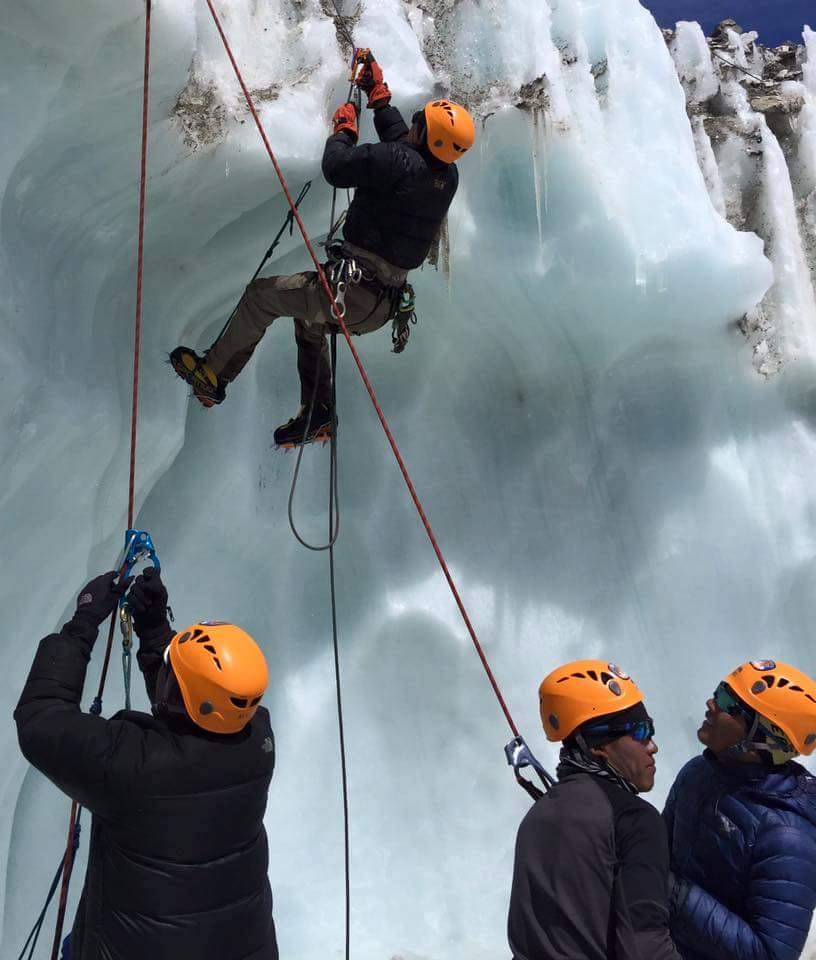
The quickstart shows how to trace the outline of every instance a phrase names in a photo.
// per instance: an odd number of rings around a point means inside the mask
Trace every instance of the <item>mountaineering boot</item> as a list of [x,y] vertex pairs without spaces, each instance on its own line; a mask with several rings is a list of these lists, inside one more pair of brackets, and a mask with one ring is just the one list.
[[291,448],[299,446],[305,443],[318,442],[325,442],[331,439],[333,435],[333,425],[338,421],[334,420],[332,405],[318,402],[314,407],[307,434],[306,431],[309,414],[307,406],[302,406],[296,417],[292,418],[285,424],[277,428],[274,433],[274,441],[277,447]]
[[183,346],[179,346],[173,350],[168,358],[176,374],[192,387],[193,394],[200,403],[207,408],[220,403],[225,399],[225,384],[207,365],[204,358],[199,356],[191,349]]

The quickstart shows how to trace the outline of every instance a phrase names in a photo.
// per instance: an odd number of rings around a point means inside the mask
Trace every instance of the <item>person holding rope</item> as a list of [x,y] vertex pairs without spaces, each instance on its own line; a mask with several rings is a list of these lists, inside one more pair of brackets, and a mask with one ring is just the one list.
[[514,960],[614,960],[682,960],[669,934],[669,861],[667,835],[658,811],[636,795],[653,789],[655,773],[654,725],[645,708],[643,696],[633,680],[616,666],[599,659],[571,662],[552,671],[539,686],[540,710],[547,739],[563,743],[557,774],[558,782],[529,810],[518,831],[508,923],[508,937]]
[[[369,333],[393,321],[396,353],[407,343],[409,319],[413,313],[413,292],[407,282],[408,272],[423,263],[444,220],[459,185],[455,162],[474,144],[474,123],[465,108],[446,99],[436,99],[414,114],[410,129],[394,106],[381,69],[369,50],[359,50],[355,82],[366,94],[380,142],[358,145],[358,108],[348,101],[333,114],[333,131],[325,147],[321,171],[334,188],[357,188],[343,223],[343,241],[330,249],[327,273],[343,303],[345,323],[353,334]],[[227,385],[239,375],[271,323],[280,316],[294,317],[302,405],[298,414],[274,432],[275,444],[286,447],[331,437],[336,421],[331,399],[331,372],[325,334],[338,329],[316,271],[292,275],[258,279],[250,283],[227,327],[202,357],[189,347],[179,346],[169,355],[174,371],[192,387],[194,397],[206,408],[224,402]]]
[[63,949],[66,960],[195,958],[199,960],[278,960],[263,818],[275,759],[274,740],[268,712],[259,705],[269,679],[264,655],[250,636],[232,624],[202,621],[175,635],[168,621],[167,592],[156,569],[149,568],[134,581],[128,599],[140,645],[137,657],[154,715],[124,710],[107,719],[80,711],[80,704],[88,665],[99,626],[116,611],[130,580],[118,584],[115,570],[93,579],[80,593],[75,614],[59,633],[42,639],[14,715],[23,755],[61,790],[93,814],[87,873],[72,932]]

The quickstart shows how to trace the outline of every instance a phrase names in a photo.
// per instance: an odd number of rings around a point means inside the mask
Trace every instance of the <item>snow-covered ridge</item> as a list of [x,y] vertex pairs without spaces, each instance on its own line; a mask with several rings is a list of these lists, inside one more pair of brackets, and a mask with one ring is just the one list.
[[756,32],[745,33],[734,21],[724,21],[710,38],[704,37],[698,23],[680,22],[675,31],[664,32],[684,88],[700,164],[714,205],[737,229],[753,231],[764,239],[766,253],[774,264],[774,283],[760,303],[740,321],[754,349],[754,365],[764,376],[776,373],[787,358],[812,355],[816,339],[816,107],[816,35],[805,26],[804,45],[786,44],[772,50],[761,46]]

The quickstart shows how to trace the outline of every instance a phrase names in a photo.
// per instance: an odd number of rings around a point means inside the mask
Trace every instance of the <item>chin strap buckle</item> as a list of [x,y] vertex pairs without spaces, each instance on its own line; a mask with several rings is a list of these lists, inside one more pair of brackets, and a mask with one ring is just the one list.
[[[517,736],[508,743],[504,749],[507,762],[513,769],[515,778],[518,783],[531,797],[534,801],[540,799],[556,782],[553,778],[535,757],[523,737]],[[544,787],[543,791],[529,780],[521,776],[520,770],[526,767],[530,767],[536,772]]]

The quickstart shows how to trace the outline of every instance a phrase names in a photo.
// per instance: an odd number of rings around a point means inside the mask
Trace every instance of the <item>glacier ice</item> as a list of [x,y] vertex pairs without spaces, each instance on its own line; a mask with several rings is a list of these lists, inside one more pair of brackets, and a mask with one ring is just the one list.
[[[621,661],[645,688],[659,733],[658,805],[682,761],[696,750],[694,721],[717,678],[747,656],[778,656],[815,673],[810,632],[816,610],[814,321],[815,42],[809,30],[798,127],[785,150],[729,69],[705,61],[705,41],[686,26],[670,52],[650,15],[633,0],[561,0],[556,3],[365,0],[352,12],[355,39],[376,49],[396,99],[408,112],[437,91],[462,96],[486,118],[450,218],[450,271],[415,273],[421,319],[405,356],[393,357],[386,334],[357,342],[513,713],[534,749],[552,763],[537,720],[536,684],[558,660],[599,654]],[[223,408],[207,413],[190,404],[162,361],[178,341],[203,345],[217,331],[285,213],[285,203],[203,6],[164,0],[155,6],[138,475],[138,522],[156,538],[179,622],[210,615],[237,620],[262,641],[271,663],[270,705],[280,752],[267,818],[281,954],[308,958],[342,953],[342,838],[325,559],[302,552],[289,534],[285,508],[292,461],[271,450],[271,429],[293,412],[297,392],[290,324],[276,323]],[[0,534],[9,549],[0,593],[4,618],[2,817],[2,956],[15,955],[42,899],[64,839],[67,802],[18,755],[10,714],[39,636],[61,623],[84,576],[112,566],[125,524],[142,42],[142,6],[22,0],[5,11],[0,35],[1,93],[8,135],[0,143],[0,407],[3,411]],[[339,381],[342,534],[338,550],[339,609],[350,768],[354,953],[359,957],[486,958],[502,951],[515,826],[528,804],[503,765],[504,726],[347,353],[341,346]],[[325,234],[331,197],[317,170],[328,116],[344,93],[346,53],[319,0],[222,0],[218,8],[290,184],[317,177],[303,214],[313,236]],[[298,501],[299,522],[318,537],[325,528],[327,456],[308,451]],[[704,104],[710,89],[735,122],[721,139],[687,117],[680,61]],[[296,235],[279,249],[274,272],[303,269],[308,261]],[[761,70],[760,55],[736,34],[728,42],[739,63]],[[747,341],[737,327],[760,306],[762,331]],[[114,671],[105,702],[109,712],[122,702],[122,681]]]

